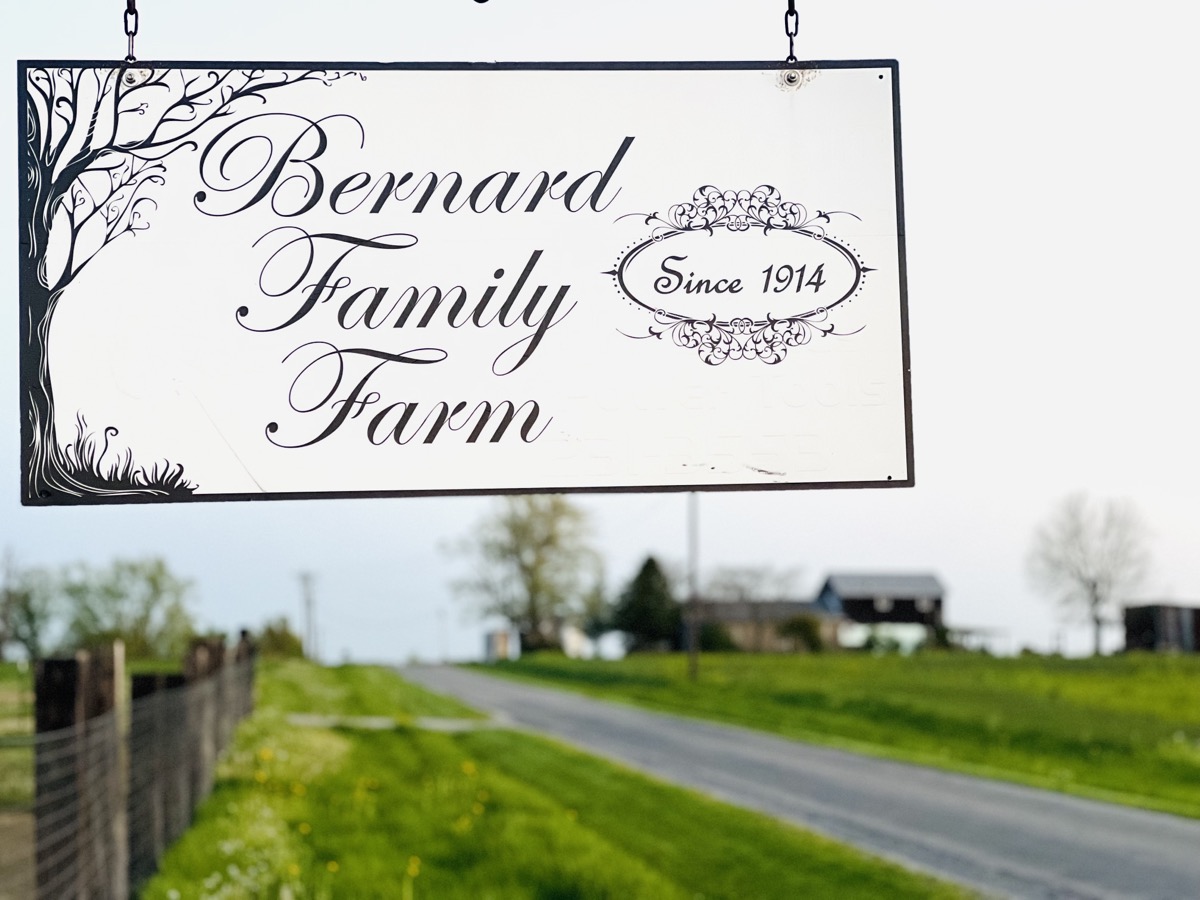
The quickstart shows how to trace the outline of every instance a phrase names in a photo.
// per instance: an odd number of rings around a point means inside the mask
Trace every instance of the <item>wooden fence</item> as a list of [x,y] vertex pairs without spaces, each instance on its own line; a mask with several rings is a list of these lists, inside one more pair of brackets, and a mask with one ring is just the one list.
[[36,668],[34,736],[0,738],[0,764],[28,765],[33,788],[31,804],[24,810],[0,811],[0,841],[8,846],[0,861],[0,900],[18,898],[96,900],[124,900],[155,871],[163,853],[189,826],[195,809],[211,790],[218,757],[230,742],[237,723],[252,710],[255,661],[247,643],[240,644],[227,663],[224,643],[205,641],[192,646],[180,675],[134,675],[127,698],[121,651],[77,654],[73,659],[42,660]]

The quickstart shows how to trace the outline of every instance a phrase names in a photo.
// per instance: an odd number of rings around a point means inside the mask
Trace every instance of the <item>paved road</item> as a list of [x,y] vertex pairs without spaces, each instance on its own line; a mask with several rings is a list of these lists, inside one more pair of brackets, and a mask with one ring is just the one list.
[[407,668],[405,677],[521,727],[555,737],[671,781],[834,837],[911,867],[965,884],[991,895],[1024,898],[1157,898],[1175,900],[1200,899],[1200,822],[855,755],[736,728],[660,714],[448,667]]

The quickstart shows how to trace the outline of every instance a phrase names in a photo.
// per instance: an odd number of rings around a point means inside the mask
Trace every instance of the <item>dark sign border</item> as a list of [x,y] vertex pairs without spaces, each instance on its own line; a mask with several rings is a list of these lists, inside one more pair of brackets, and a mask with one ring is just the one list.
[[[902,174],[899,69],[896,59],[799,61],[791,64],[772,61],[538,62],[343,62],[181,61],[139,60],[134,63],[109,60],[17,60],[17,135],[20,328],[21,502],[23,506],[68,506],[155,503],[499,495],[529,493],[654,493],[902,488],[915,486],[906,251]],[[29,257],[35,193],[26,173],[29,92],[28,71],[37,68],[126,68],[140,69],[262,69],[266,70],[325,69],[364,71],[692,71],[886,69],[891,72],[897,249],[907,478],[870,481],[582,487],[545,487],[533,488],[215,493],[158,495],[143,493],[115,494],[75,494],[64,491],[30,491],[30,480],[35,442],[34,413],[27,388],[39,380],[38,363],[30,349],[36,327],[27,314],[25,300],[37,286],[37,274]]]

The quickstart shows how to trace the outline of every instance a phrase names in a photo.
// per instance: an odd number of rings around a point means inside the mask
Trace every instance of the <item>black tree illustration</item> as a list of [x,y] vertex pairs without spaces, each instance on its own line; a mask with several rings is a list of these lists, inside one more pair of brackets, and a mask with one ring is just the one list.
[[56,496],[87,497],[142,495],[176,497],[192,493],[197,487],[184,478],[182,465],[163,461],[148,468],[134,464],[131,450],[105,459],[117,428],[107,425],[99,436],[89,431],[82,413],[77,412],[75,438],[63,444],[57,432],[49,353],[50,325],[64,293],[104,247],[123,236],[147,229],[147,214],[154,209],[153,187],[164,183],[165,160],[177,152],[198,149],[197,135],[213,121],[240,114],[250,101],[265,103],[268,92],[303,81],[331,82],[349,73],[314,70],[273,70],[155,69],[117,66],[110,68],[31,67],[25,69],[26,129],[23,157],[21,312],[22,378],[26,393],[22,431],[26,497],[34,502]]

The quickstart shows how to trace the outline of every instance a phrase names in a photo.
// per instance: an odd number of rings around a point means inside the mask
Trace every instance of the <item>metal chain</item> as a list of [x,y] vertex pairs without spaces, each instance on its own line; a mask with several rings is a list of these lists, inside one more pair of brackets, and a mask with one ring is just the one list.
[[787,64],[793,64],[798,61],[794,51],[794,41],[798,33],[799,23],[799,19],[795,4],[795,0],[788,0],[788,8],[784,18],[785,29],[785,33],[788,39],[789,50],[786,60]]
[[127,5],[124,17],[124,30],[127,37],[128,47],[126,62],[131,63],[136,61],[134,46],[135,38],[138,32],[139,16],[136,6],[136,0],[127,0]]

